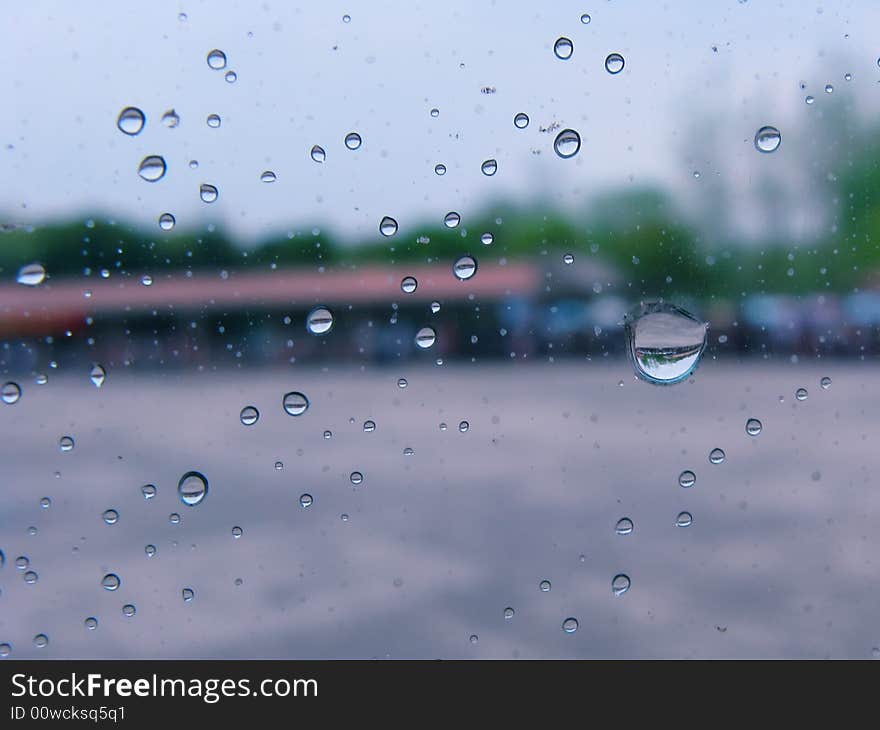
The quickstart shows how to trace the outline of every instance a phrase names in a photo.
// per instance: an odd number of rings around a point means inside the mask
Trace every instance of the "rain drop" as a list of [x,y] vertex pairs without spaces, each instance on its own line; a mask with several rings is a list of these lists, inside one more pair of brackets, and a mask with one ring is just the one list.
[[690,488],[694,486],[696,479],[694,472],[689,470],[684,470],[679,476],[678,482],[681,487],[686,488]]
[[315,162],[319,163],[323,163],[326,158],[326,154],[324,149],[320,146],[314,145],[311,149],[310,153],[311,159]]
[[164,158],[158,155],[150,155],[142,159],[138,169],[138,173],[143,180],[150,182],[156,182],[162,179],[166,173],[167,167]]
[[258,420],[260,415],[258,409],[253,406],[245,406],[240,412],[240,420],[243,425],[248,426],[254,425]]
[[564,632],[569,634],[573,633],[577,631],[579,625],[577,620],[573,617],[569,617],[564,620],[562,624],[562,628]]
[[221,70],[226,67],[227,61],[225,53],[218,49],[212,49],[207,55],[207,63],[212,70]]
[[120,131],[129,136],[135,136],[141,132],[145,124],[145,115],[141,110],[135,107],[126,107],[120,113],[117,120],[117,126]]
[[402,279],[401,284],[401,289],[405,294],[410,294],[416,291],[418,284],[417,279],[412,276],[407,276]]
[[201,503],[207,495],[209,487],[206,477],[197,471],[189,471],[180,477],[178,485],[178,494],[181,502],[188,506],[195,506]]
[[155,485],[151,484],[146,484],[141,487],[141,492],[144,499],[148,501],[154,498],[157,493],[157,489]]
[[114,573],[108,573],[101,579],[101,584],[104,589],[108,591],[116,591],[119,587],[121,583],[119,576]]
[[59,447],[62,452],[69,452],[73,450],[75,444],[74,439],[70,436],[62,436],[59,441]]
[[178,126],[180,121],[180,117],[179,116],[174,109],[170,109],[163,114],[161,118],[162,124],[168,128],[174,128]]
[[481,243],[484,245],[491,245],[494,241],[494,235],[490,232],[483,232],[480,237]]
[[182,588],[182,595],[183,601],[188,603],[192,601],[194,597],[194,590],[191,588]]
[[675,524],[679,527],[689,527],[692,523],[692,515],[686,511],[682,511],[677,515]]
[[98,620],[94,617],[89,617],[84,620],[84,626],[90,631],[97,629],[98,625]]
[[301,392],[292,391],[285,394],[283,398],[283,408],[286,413],[291,416],[301,416],[308,410],[310,403],[309,399]]
[[206,119],[207,126],[215,129],[221,127],[221,119],[218,114],[212,113]]
[[260,178],[261,182],[266,183],[274,183],[277,179],[276,173],[270,170],[262,171]]
[[17,283],[27,286],[36,286],[42,283],[46,277],[46,271],[43,265],[35,262],[21,267],[18,272],[16,279]]
[[760,420],[753,418],[749,418],[747,421],[745,426],[747,434],[754,437],[760,434],[762,430],[762,424]]
[[563,37],[559,37],[554,44],[554,54],[561,60],[566,60],[570,59],[573,53],[573,43],[569,38]]
[[754,146],[759,152],[766,153],[771,153],[777,150],[781,143],[781,135],[778,129],[772,126],[762,126],[756,133],[754,139]]
[[362,143],[362,138],[358,133],[354,132],[350,132],[345,136],[344,141],[346,147],[350,150],[356,150],[360,148]]
[[202,183],[200,186],[199,194],[202,201],[206,203],[214,203],[217,199],[219,194],[216,186],[206,183]]
[[719,448],[715,448],[710,451],[709,456],[709,462],[713,464],[720,464],[724,462],[726,457],[725,452]]
[[496,159],[486,159],[481,165],[481,172],[486,176],[492,176],[496,173],[498,165]]
[[420,329],[417,333],[415,338],[415,342],[418,347],[422,349],[427,349],[433,346],[436,340],[436,333],[434,329],[426,326]]
[[122,611],[123,615],[130,618],[136,614],[136,607],[132,604],[127,604],[123,606]]
[[445,175],[447,171],[446,165],[439,163],[435,165],[434,171],[436,175],[441,176]]
[[353,485],[357,486],[362,483],[364,478],[361,472],[355,471],[350,474],[350,480]]
[[8,380],[0,389],[0,398],[4,403],[9,405],[17,403],[21,395],[21,387],[16,383]]
[[796,390],[795,394],[796,400],[801,401],[805,401],[808,397],[808,392],[806,388],[801,387]]
[[615,532],[619,535],[628,535],[632,533],[634,528],[632,520],[628,518],[621,518],[617,523],[615,527]]
[[520,112],[515,115],[513,120],[515,128],[521,129],[525,129],[529,124],[529,118],[527,114]]
[[379,227],[380,234],[386,237],[392,237],[398,232],[398,222],[393,218],[385,215],[380,222]]
[[89,379],[96,388],[100,388],[106,380],[106,372],[101,364],[94,364],[89,373]]
[[453,211],[446,214],[444,218],[444,225],[448,228],[456,228],[459,224],[461,220],[460,215],[456,212]]
[[306,508],[310,507],[313,503],[313,497],[309,494],[305,493],[300,496],[299,503],[302,508]]
[[548,580],[542,580],[539,584],[539,588],[541,592],[549,592],[551,589],[551,582]]
[[680,382],[690,375],[697,366],[706,345],[708,326],[683,309],[664,303],[643,304],[636,313],[627,315],[624,323],[629,355],[636,373],[643,380],[656,384],[671,384]]
[[630,578],[624,574],[619,574],[614,576],[612,583],[612,590],[615,596],[620,596],[629,590],[631,583]]
[[103,521],[108,525],[115,525],[119,518],[119,513],[114,509],[109,509],[103,512],[102,517]]
[[557,154],[560,158],[567,159],[576,155],[579,151],[581,144],[581,139],[579,134],[575,130],[569,129],[564,129],[556,137],[554,143],[554,148]]
[[605,60],[605,68],[608,73],[615,75],[619,73],[624,69],[625,63],[624,57],[618,53],[610,53]]
[[453,273],[456,278],[460,280],[467,280],[473,277],[477,269],[477,260],[468,255],[465,255],[456,260],[453,266]]
[[821,378],[820,385],[823,390],[827,390],[831,387],[832,382],[831,378],[827,376]]
[[306,325],[307,331],[314,335],[322,335],[328,333],[331,329],[334,323],[333,316],[329,309],[323,306],[318,306],[311,310],[307,316]]

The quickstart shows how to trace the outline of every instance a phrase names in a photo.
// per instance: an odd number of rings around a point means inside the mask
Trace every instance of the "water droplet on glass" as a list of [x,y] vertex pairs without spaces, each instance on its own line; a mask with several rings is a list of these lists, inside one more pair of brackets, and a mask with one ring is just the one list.
[[308,410],[310,403],[309,399],[301,392],[292,391],[285,394],[283,398],[283,408],[286,413],[291,416],[301,416]]
[[149,559],[150,558],[154,557],[157,551],[156,547],[151,544],[145,545],[145,553]]
[[194,590],[191,588],[182,588],[182,597],[184,602],[191,602],[194,597]]
[[302,508],[307,508],[311,506],[313,502],[313,497],[309,494],[305,493],[300,496],[299,503]]
[[103,512],[102,517],[103,521],[108,525],[113,525],[117,523],[119,518],[119,513],[114,509],[108,509]]
[[198,471],[190,471],[182,475],[178,484],[178,494],[181,502],[188,506],[195,506],[201,503],[207,495],[209,487],[206,477]]
[[719,464],[723,463],[726,457],[725,452],[719,448],[715,448],[710,451],[709,458],[710,463],[715,464]]
[[556,57],[562,60],[568,60],[573,55],[573,44],[571,40],[565,37],[559,37],[554,44],[554,53]]
[[491,245],[494,241],[494,235],[490,232],[483,232],[480,237],[481,243],[484,245]]
[[206,119],[207,126],[211,128],[220,128],[222,121],[218,114],[213,113],[208,115]]
[[760,434],[762,430],[762,424],[760,420],[753,418],[749,418],[746,423],[746,430],[747,434],[754,437]]
[[174,109],[170,109],[163,114],[161,118],[161,121],[164,126],[168,128],[174,128],[178,126],[180,121],[180,117],[179,116]]
[[529,124],[529,118],[527,114],[520,112],[515,115],[513,121],[516,128],[521,129],[526,128]]
[[0,389],[0,398],[4,403],[9,405],[17,403],[21,395],[21,387],[16,383],[8,380]]
[[145,124],[145,115],[141,110],[135,107],[125,107],[120,113],[117,120],[117,125],[118,129],[127,135],[134,136],[141,132]]
[[625,319],[625,330],[630,358],[637,375],[646,381],[657,384],[670,384],[680,382],[693,372],[697,366],[706,344],[708,326],[684,310],[665,303],[644,303],[636,313],[627,315]]
[[572,254],[568,253],[563,256],[563,261],[566,265],[570,265],[574,263],[574,258]]
[[834,87],[830,84],[826,84],[824,88],[825,92],[829,94],[833,93],[834,89]]
[[540,591],[545,592],[549,592],[551,589],[551,582],[548,580],[542,580],[539,584]]
[[796,400],[801,401],[805,401],[808,397],[808,392],[806,388],[798,388],[795,393]]
[[94,364],[90,370],[89,375],[90,380],[95,387],[100,388],[106,380],[106,370],[99,364]]
[[469,640],[471,644],[476,644],[479,642],[479,638],[477,634],[474,634],[470,635]]
[[33,645],[37,648],[44,648],[48,645],[49,641],[48,637],[44,634],[41,633],[34,636],[33,641]]
[[417,279],[411,276],[407,276],[402,279],[401,284],[401,290],[405,293],[410,294],[416,291],[418,284]]
[[624,57],[618,53],[610,53],[605,60],[605,70],[612,75],[620,73],[624,69],[625,63]]
[[832,382],[831,378],[827,376],[821,378],[820,385],[823,390],[827,390],[831,387]]
[[689,527],[692,523],[692,515],[686,511],[682,511],[677,515],[675,524],[679,527]]
[[771,153],[778,149],[781,143],[781,134],[777,128],[770,126],[762,126],[756,133],[754,139],[755,148],[760,152],[765,153]]
[[16,279],[17,283],[27,286],[36,286],[42,283],[46,277],[46,270],[42,264],[35,262],[21,267],[18,272]]
[[511,607],[505,607],[503,614],[505,620],[510,620],[514,617],[515,613],[514,609]]
[[805,98],[805,102],[808,106],[813,104],[815,100],[813,96],[808,94]]
[[218,190],[214,185],[203,183],[200,186],[199,194],[202,201],[209,204],[215,202],[219,196]]
[[122,607],[122,611],[123,615],[127,617],[133,617],[136,613],[136,607],[132,604],[127,604]]
[[627,518],[621,518],[617,523],[615,527],[615,532],[619,535],[628,535],[633,532],[633,523],[631,519]]
[[224,77],[227,83],[235,83],[237,80],[237,74],[234,70],[230,70],[226,72],[225,77]]
[[430,116],[435,118],[439,116],[439,109],[433,107],[430,111]]
[[148,274],[144,274],[141,278],[141,284],[148,287],[153,285],[153,281],[152,276]]
[[176,220],[173,214],[167,212],[160,215],[158,219],[158,224],[161,230],[165,231],[169,231],[173,229],[175,225]]
[[380,234],[386,237],[392,237],[398,232],[398,224],[396,220],[388,216],[384,216],[380,222],[379,227]]
[[562,624],[562,628],[564,632],[570,634],[576,632],[579,626],[577,619],[573,617],[569,617],[564,620]]
[[369,433],[373,432],[376,428],[376,423],[372,420],[366,420],[363,424],[363,431]]
[[350,132],[345,136],[344,141],[346,147],[350,150],[355,150],[359,149],[362,143],[362,138],[358,133],[354,132]]
[[439,163],[435,165],[434,171],[436,175],[441,176],[445,175],[447,171],[446,165]]
[[464,420],[459,423],[458,430],[462,433],[466,433],[469,429],[469,422],[465,420]]
[[327,307],[319,306],[311,310],[307,316],[306,325],[307,331],[314,335],[322,335],[328,333],[331,329],[334,323],[333,315]]
[[576,155],[580,149],[581,143],[580,135],[574,129],[564,129],[556,137],[554,143],[554,148],[558,156],[564,159],[570,158]]
[[240,412],[240,420],[243,425],[248,426],[254,425],[258,420],[260,415],[258,409],[253,406],[245,406]]
[[262,172],[260,178],[261,182],[266,183],[273,183],[277,180],[277,176],[272,170],[267,170]]
[[477,269],[477,260],[468,255],[465,255],[456,260],[453,266],[453,274],[460,280],[467,280],[473,277]]
[[318,163],[323,163],[326,158],[326,154],[324,149],[321,146],[315,145],[311,148],[310,155],[312,160]]
[[158,155],[150,155],[142,159],[138,169],[138,173],[143,180],[150,182],[156,182],[160,180],[164,177],[167,168],[164,158]]
[[486,176],[492,176],[496,173],[498,165],[496,159],[486,159],[481,165],[481,172]]
[[170,514],[169,515],[169,523],[175,525],[179,524],[181,519],[179,514],[175,512]]
[[404,378],[399,378],[397,382],[397,386],[401,389],[403,389],[407,387],[408,383],[406,379]]
[[108,591],[116,591],[119,587],[121,583],[119,576],[114,573],[108,573],[101,579],[101,584],[104,589]]
[[225,53],[218,49],[212,49],[207,55],[207,63],[211,69],[217,70],[221,70],[226,67],[227,61]]
[[591,21],[591,16],[588,14],[582,14],[580,18],[581,23],[586,25],[587,23],[588,25]]
[[679,476],[678,480],[681,487],[686,488],[690,488],[694,486],[696,479],[695,473],[689,470],[684,470]]
[[9,656],[12,650],[12,646],[8,643],[0,643],[0,657],[5,657]]
[[97,629],[98,625],[98,620],[94,617],[89,617],[84,620],[84,626],[90,631]]
[[356,486],[362,484],[364,477],[359,471],[355,471],[350,474],[350,480],[352,484]]
[[75,444],[74,439],[70,436],[62,436],[59,441],[59,447],[62,452],[69,452],[73,450]]
[[23,579],[26,584],[31,585],[35,584],[38,580],[38,576],[36,572],[32,571],[28,571],[23,574]]
[[453,211],[446,214],[444,218],[444,223],[447,228],[454,228],[458,226],[461,220],[460,215],[456,212]]
[[430,306],[430,309],[433,314],[437,314],[440,310],[441,306],[439,302],[433,301]]
[[234,539],[238,539],[242,536],[243,532],[242,528],[238,526],[234,526],[231,531],[231,533]]
[[146,484],[141,487],[141,493],[145,500],[150,500],[154,498],[157,493],[157,489],[155,485],[151,484]]
[[14,563],[17,570],[22,571],[26,569],[29,565],[29,559],[25,556],[19,556],[15,559]]
[[629,590],[631,583],[629,577],[624,574],[617,574],[612,581],[612,590],[615,596],[620,596]]
[[433,346],[436,340],[436,333],[434,329],[430,327],[423,327],[416,333],[415,342],[418,347],[422,349],[427,349]]

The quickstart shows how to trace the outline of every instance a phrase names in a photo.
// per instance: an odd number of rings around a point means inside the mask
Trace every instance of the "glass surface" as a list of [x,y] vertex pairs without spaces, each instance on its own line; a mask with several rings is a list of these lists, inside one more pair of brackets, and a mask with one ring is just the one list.
[[0,396],[0,653],[13,657],[565,658],[569,657],[880,657],[875,566],[880,545],[876,433],[880,308],[879,6],[869,1],[815,5],[794,1],[526,3],[175,3],[27,2],[6,8],[0,95]]

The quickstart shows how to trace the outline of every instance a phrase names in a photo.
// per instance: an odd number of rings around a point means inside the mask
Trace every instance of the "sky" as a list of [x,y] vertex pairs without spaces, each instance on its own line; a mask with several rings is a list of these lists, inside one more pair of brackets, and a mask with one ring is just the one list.
[[[7,101],[0,110],[0,214],[6,223],[36,224],[59,218],[92,214],[155,225],[159,214],[171,211],[181,227],[225,226],[246,242],[271,234],[323,226],[351,237],[378,237],[378,223],[386,214],[395,218],[407,239],[454,209],[466,219],[493,201],[535,202],[581,214],[597,195],[629,187],[664,186],[698,217],[711,186],[723,191],[725,222],[745,236],[761,236],[771,219],[793,237],[813,235],[829,222],[820,200],[829,171],[819,165],[823,106],[844,103],[851,114],[868,119],[877,109],[880,6],[869,2],[804,3],[799,1],[651,2],[596,0],[539,5],[523,2],[242,2],[62,3],[37,0],[7,9],[7,41],[0,48],[0,92]],[[127,105],[143,109],[148,121],[139,136],[129,138],[116,128],[117,114]],[[577,129],[583,141],[579,154],[566,161],[553,153],[553,138],[563,127]],[[768,123],[780,128],[784,141],[777,152],[764,156],[753,148],[754,131]],[[162,154],[169,168],[163,180],[150,184],[136,175],[141,158]],[[230,84],[205,61],[213,48],[223,49],[238,81]],[[780,205],[768,212],[758,180],[781,180]],[[575,51],[568,61],[555,58],[553,44],[561,35],[572,40]],[[613,51],[624,55],[626,66],[618,75],[606,73],[603,60]],[[198,198],[201,183],[216,185],[220,198],[209,206]],[[363,136],[361,149],[349,151],[342,140],[352,130]],[[315,143],[327,150],[324,164],[313,163],[308,152]],[[159,120],[171,108],[181,119],[171,130]],[[481,162],[497,159],[497,174],[482,175]],[[531,117],[524,131],[512,125],[518,111]],[[260,182],[263,170],[276,172],[276,183]],[[220,128],[208,128],[207,115],[219,114]],[[448,169],[442,178],[433,172],[439,162]]]

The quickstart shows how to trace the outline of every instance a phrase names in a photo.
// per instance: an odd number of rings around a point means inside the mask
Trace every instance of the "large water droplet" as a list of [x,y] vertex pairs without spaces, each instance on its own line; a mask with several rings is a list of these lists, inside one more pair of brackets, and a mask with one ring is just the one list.
[[754,139],[754,146],[759,152],[766,153],[771,153],[778,149],[781,143],[781,135],[778,129],[772,126],[762,126],[756,133]]
[[514,124],[516,128],[521,129],[528,127],[530,121],[528,115],[524,113],[520,112],[514,116]]
[[496,172],[498,167],[496,159],[486,159],[481,165],[481,172],[486,176],[493,176]]
[[121,583],[119,576],[114,573],[108,573],[101,579],[101,584],[104,589],[108,591],[116,591],[119,587]]
[[632,533],[634,528],[632,520],[625,517],[620,519],[617,523],[615,527],[615,532],[619,535],[628,535]]
[[657,384],[670,384],[679,382],[687,377],[697,366],[706,344],[707,336],[707,325],[683,309],[668,304],[655,302],[642,305],[636,313],[625,317],[625,328],[630,358],[637,375],[646,381]]
[[138,169],[138,173],[141,178],[149,182],[156,182],[162,179],[166,173],[167,167],[164,158],[158,155],[150,155],[142,159]]
[[573,55],[573,43],[569,38],[563,37],[559,37],[554,44],[554,53],[556,57],[562,60],[568,60]]
[[624,57],[618,53],[610,53],[605,60],[605,70],[612,75],[620,73],[624,69],[625,63]]
[[178,494],[181,502],[188,506],[195,506],[201,503],[207,495],[209,488],[208,482],[205,476],[197,471],[189,471],[180,477],[178,485]]
[[42,264],[35,262],[21,267],[18,272],[16,279],[17,283],[27,286],[36,286],[42,283],[46,277],[46,270]]
[[762,425],[761,421],[755,418],[749,418],[746,423],[746,430],[747,434],[754,437],[760,434],[762,430]]
[[416,291],[418,284],[417,279],[411,276],[407,276],[402,279],[401,284],[401,290],[405,293],[410,294]]
[[257,423],[260,414],[257,408],[253,406],[245,406],[240,412],[240,420],[243,425],[247,426],[251,426]]
[[614,576],[612,583],[612,590],[615,596],[620,596],[629,590],[631,583],[630,578],[624,574],[619,574]]
[[311,149],[310,154],[312,160],[318,163],[322,163],[326,160],[326,155],[325,151],[322,147],[318,145],[314,145]]
[[145,124],[145,115],[141,110],[135,107],[125,107],[120,113],[117,120],[117,125],[118,129],[127,135],[134,136],[141,132]]
[[681,487],[686,488],[690,488],[694,486],[696,479],[694,472],[689,470],[684,470],[679,476],[679,483]]
[[294,391],[284,395],[283,400],[283,408],[286,413],[291,416],[301,416],[308,410],[310,403],[309,399],[302,393]]
[[214,202],[217,200],[219,193],[217,188],[213,185],[205,183],[200,184],[199,194],[202,201],[209,204]]
[[359,149],[362,143],[362,138],[358,133],[354,132],[350,132],[345,136],[344,141],[346,147],[350,150],[355,150]]
[[471,278],[475,275],[477,268],[477,263],[476,259],[468,255],[464,255],[455,261],[453,268],[453,275],[460,280],[467,280]]
[[307,316],[306,323],[306,327],[308,332],[314,335],[322,335],[328,333],[331,329],[334,323],[334,319],[330,310],[323,306],[318,306],[311,310]]
[[558,156],[564,159],[570,158],[576,155],[579,151],[581,144],[581,139],[579,133],[572,129],[564,129],[556,137],[554,143],[554,148]]
[[579,626],[577,619],[573,617],[569,617],[564,620],[562,624],[562,628],[564,632],[570,634],[576,632]]
[[448,228],[454,228],[458,226],[461,220],[460,215],[456,212],[453,211],[448,213],[444,217],[444,225]]
[[9,405],[17,403],[21,395],[21,388],[16,382],[9,381],[4,383],[0,389],[0,398],[4,403]]
[[379,230],[382,235],[386,237],[392,237],[398,232],[398,222],[393,218],[385,215],[380,222],[379,226]]
[[89,379],[95,387],[100,388],[106,380],[106,370],[99,364],[93,364],[93,365],[89,373]]
[[719,448],[715,448],[710,451],[709,458],[710,463],[715,464],[719,464],[723,463],[726,457],[725,452]]
[[225,53],[218,49],[212,49],[207,55],[206,60],[210,68],[216,70],[221,70],[225,68],[227,63],[227,59]]
[[436,333],[434,329],[426,326],[420,329],[417,333],[415,338],[415,342],[418,347],[422,349],[427,349],[433,346],[436,340]]

